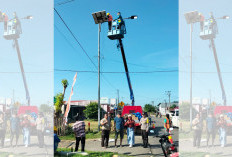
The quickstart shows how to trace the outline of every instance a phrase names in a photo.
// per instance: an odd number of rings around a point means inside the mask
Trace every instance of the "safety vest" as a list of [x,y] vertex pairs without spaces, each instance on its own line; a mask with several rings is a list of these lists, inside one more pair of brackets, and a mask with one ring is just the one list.
[[164,124],[164,128],[169,129],[170,127],[170,121],[167,117],[166,119],[166,123]]

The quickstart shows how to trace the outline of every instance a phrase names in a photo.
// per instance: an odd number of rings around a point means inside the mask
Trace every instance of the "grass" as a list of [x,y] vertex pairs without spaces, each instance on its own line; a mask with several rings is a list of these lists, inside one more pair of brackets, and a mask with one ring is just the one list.
[[[190,121],[182,120],[181,119],[182,126],[182,130],[183,131],[179,130],[179,139],[186,139],[193,138],[193,131],[190,131]],[[206,123],[207,122],[203,121],[203,127],[202,134],[202,138],[206,138],[207,137],[206,130]]]
[[[119,155],[121,157],[129,157],[126,155],[121,154],[110,152],[100,152],[86,151],[88,153],[88,157],[113,157],[115,155]],[[58,152],[71,152],[71,149],[65,148],[58,148]],[[79,154],[76,154],[72,155],[72,157],[83,157],[83,155]],[[55,157],[60,157],[62,156],[58,154],[60,153],[58,153],[53,156]]]
[[[101,131],[99,132],[87,132],[86,135],[86,139],[94,139],[101,138]],[[60,136],[58,137],[62,140],[75,140],[75,136],[73,132],[72,134],[64,136]],[[114,138],[115,136],[115,132],[111,131],[110,136],[110,138]]]
[[[101,130],[100,132],[96,131],[98,130],[98,121],[96,120],[85,120],[84,123],[85,121],[86,129],[86,139],[94,139],[101,138]],[[75,140],[75,136],[73,132],[72,134],[64,136],[60,136],[58,137],[62,140]],[[114,138],[115,134],[115,132],[113,131],[111,131],[110,136],[110,138]],[[88,132],[88,124],[90,121],[90,132]],[[113,125],[113,121],[112,119],[112,123]],[[71,123],[70,125],[72,125]]]

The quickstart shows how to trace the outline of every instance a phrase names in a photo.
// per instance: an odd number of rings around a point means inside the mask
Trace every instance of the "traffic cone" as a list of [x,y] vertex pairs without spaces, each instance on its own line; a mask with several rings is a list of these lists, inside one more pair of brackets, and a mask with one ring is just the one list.
[[152,128],[155,129],[155,125],[153,121],[153,123]]

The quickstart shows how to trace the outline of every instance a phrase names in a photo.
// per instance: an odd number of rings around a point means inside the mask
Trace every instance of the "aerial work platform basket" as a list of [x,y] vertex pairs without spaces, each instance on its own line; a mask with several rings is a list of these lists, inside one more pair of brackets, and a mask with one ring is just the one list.
[[122,25],[121,23],[121,27],[117,22],[118,21],[114,21],[112,22],[112,26],[111,30],[108,31],[108,38],[112,40],[119,39],[120,39],[124,38],[124,34],[126,34],[126,28],[124,22]]
[[4,37],[6,40],[10,40],[17,39],[20,37],[21,32],[21,28],[18,24],[16,20],[10,20],[9,22],[8,20],[7,27],[7,28],[4,32]]
[[217,24],[215,20],[214,19],[211,19],[204,21],[203,31],[202,29],[200,33],[200,38],[204,40],[214,39],[215,38],[217,33],[218,33],[217,26]]

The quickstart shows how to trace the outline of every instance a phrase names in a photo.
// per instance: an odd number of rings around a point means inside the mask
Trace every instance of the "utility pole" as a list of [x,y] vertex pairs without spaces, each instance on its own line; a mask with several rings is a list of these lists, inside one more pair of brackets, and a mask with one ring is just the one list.
[[98,39],[98,132],[100,132],[100,110],[101,106],[100,101],[100,37],[101,27],[101,23],[99,23]]
[[95,22],[96,25],[97,23],[99,27],[98,32],[98,133],[100,130],[100,110],[101,106],[100,101],[100,39],[101,25],[102,23],[107,22],[106,11],[102,11],[98,12],[92,13],[93,18]]
[[167,96],[168,94],[169,100],[169,106],[171,102],[170,103],[171,91],[166,91]]
[[193,27],[193,23],[191,23],[190,26],[190,128],[192,131],[192,39]]

